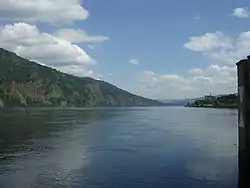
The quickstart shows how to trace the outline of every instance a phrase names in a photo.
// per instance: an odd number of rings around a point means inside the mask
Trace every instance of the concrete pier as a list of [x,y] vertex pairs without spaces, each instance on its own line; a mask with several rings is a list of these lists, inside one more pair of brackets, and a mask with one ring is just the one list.
[[239,104],[238,117],[238,141],[239,145],[238,152],[238,162],[239,182],[238,187],[241,188],[246,188],[250,186],[250,56],[248,56],[248,59],[244,59],[238,62],[237,65],[238,87]]

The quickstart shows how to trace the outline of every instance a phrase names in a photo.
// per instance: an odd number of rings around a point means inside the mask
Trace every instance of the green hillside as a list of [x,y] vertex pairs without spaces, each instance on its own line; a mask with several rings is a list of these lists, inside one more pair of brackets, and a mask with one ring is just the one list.
[[83,107],[106,106],[145,106],[162,105],[162,103],[158,101],[149,99],[134,95],[118,88],[106,82],[85,77],[83,78],[63,73],[51,68],[47,67],[41,65],[23,58],[19,57],[14,53],[5,50],[0,48],[0,107],[3,102],[5,106],[68,106]]

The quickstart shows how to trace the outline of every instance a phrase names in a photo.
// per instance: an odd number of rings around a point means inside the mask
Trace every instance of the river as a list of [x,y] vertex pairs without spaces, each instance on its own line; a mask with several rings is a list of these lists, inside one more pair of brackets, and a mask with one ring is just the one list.
[[79,188],[152,188],[237,188],[237,110],[172,107],[146,107],[144,108],[104,108],[82,109],[25,108],[7,109],[0,111],[0,188],[62,188],[66,187]]

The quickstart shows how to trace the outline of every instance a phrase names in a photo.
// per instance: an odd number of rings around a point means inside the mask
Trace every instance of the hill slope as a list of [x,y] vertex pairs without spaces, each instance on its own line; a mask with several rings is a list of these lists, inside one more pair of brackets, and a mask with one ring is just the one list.
[[60,72],[56,70],[36,63],[20,57],[13,53],[0,48],[0,103],[2,100],[5,105],[14,106],[76,106],[80,107],[87,106],[89,107],[94,106],[140,106],[163,105],[159,101],[148,99],[134,95],[118,88],[106,82],[97,80],[90,78],[82,78]]

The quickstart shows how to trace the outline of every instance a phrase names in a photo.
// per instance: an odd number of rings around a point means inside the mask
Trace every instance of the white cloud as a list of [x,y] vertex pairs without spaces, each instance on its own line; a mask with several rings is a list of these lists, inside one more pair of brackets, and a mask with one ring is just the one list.
[[[249,48],[250,50],[250,31],[246,31],[239,34],[239,36],[235,39],[231,38],[220,32],[220,38],[219,36],[215,37],[211,37],[214,39],[209,40],[208,39],[206,44],[203,43],[207,40],[204,40],[208,34],[203,34],[205,35],[195,37],[191,37],[191,40],[187,43],[183,45],[188,49],[193,51],[200,52],[205,56],[209,58],[212,63],[221,64],[235,65],[236,63],[237,62],[243,58],[246,58],[250,53]],[[215,35],[216,31],[215,33],[212,35]]]
[[193,75],[199,76],[200,75],[208,76],[212,76],[212,77],[221,75],[230,74],[230,75],[232,74],[236,74],[236,66],[232,67],[233,66],[221,66],[213,64],[208,67],[209,68],[204,69],[196,68],[190,70],[189,73]]
[[250,55],[250,31],[246,31],[248,32],[242,32],[234,42],[234,48],[232,49],[222,49],[218,51],[214,51],[208,54],[213,61],[215,61],[227,64],[235,65],[235,63],[242,59],[248,57],[246,56]]
[[35,22],[35,21],[51,23],[69,23],[76,20],[82,20],[86,19],[89,15],[88,11],[81,5],[82,0],[0,0],[0,19],[3,20],[16,21],[20,21]]
[[199,68],[192,68],[194,69],[190,69],[189,72],[188,70],[189,74],[194,75],[202,75],[203,74],[203,70]]
[[233,12],[233,16],[235,16],[239,18],[249,18],[250,16],[250,11],[246,8],[235,8]]
[[109,38],[109,37],[98,35],[93,35],[87,34],[89,33],[84,30],[80,29],[60,29],[54,34],[57,36],[66,40],[70,42],[76,43],[85,42],[89,42],[96,43],[103,42],[110,39]]
[[147,97],[152,98],[160,99],[179,98],[186,98],[185,94],[189,91],[193,91],[192,94],[195,90],[195,88],[191,87],[190,88],[189,82],[188,80],[184,80],[184,78],[178,75],[170,74],[158,74],[152,71],[144,71],[139,75],[138,80],[134,89],[134,92]]
[[98,73],[96,73],[92,70],[89,69],[89,67],[83,66],[71,65],[67,65],[69,66],[65,66],[59,67],[59,70],[65,73],[72,74],[76,76],[83,77],[89,77],[100,80],[101,79],[103,78],[103,75]]
[[160,78],[167,81],[170,81],[182,83],[186,83],[188,81],[186,80],[182,77],[178,75],[174,74],[162,74]]
[[223,48],[224,49],[228,49],[232,48],[232,40],[223,33],[219,31],[217,31],[213,33],[206,33],[200,36],[196,36],[190,37],[189,42],[185,43],[184,46],[185,48],[190,50],[195,51],[201,52],[214,50]]
[[94,49],[96,47],[93,45],[88,45],[86,46],[90,49]]
[[21,56],[52,67],[56,68],[65,72],[74,74],[80,76],[88,76],[93,75],[89,68],[90,65],[95,64],[95,61],[81,48],[77,45],[75,45],[65,40],[47,33],[41,32],[38,29],[35,25],[31,25],[26,23],[21,22],[10,25],[5,25],[5,27],[0,30],[0,45],[1,47],[14,52]]
[[128,63],[132,64],[133,65],[138,65],[139,64],[139,60],[135,58],[131,59],[130,59]]
[[208,67],[204,69],[196,68],[189,71],[190,75],[184,76],[173,74],[158,74],[152,71],[145,71],[140,74],[134,91],[139,94],[147,97],[161,99],[188,98],[199,97],[205,95],[209,93],[216,94],[232,93],[236,92],[236,66],[220,66],[212,64]]

